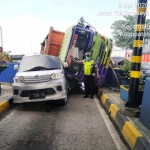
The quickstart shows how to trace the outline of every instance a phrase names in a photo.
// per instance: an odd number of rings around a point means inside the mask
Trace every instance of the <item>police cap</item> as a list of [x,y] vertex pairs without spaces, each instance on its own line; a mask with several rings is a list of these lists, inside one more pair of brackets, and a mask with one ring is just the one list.
[[90,56],[92,54],[90,52],[86,52],[85,55],[86,56]]

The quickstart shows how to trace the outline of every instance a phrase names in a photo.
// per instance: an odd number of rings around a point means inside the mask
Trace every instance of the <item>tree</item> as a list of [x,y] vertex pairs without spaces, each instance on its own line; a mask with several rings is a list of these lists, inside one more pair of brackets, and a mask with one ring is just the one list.
[[[112,24],[111,29],[113,29],[113,32],[112,33],[116,46],[120,47],[124,49],[130,48],[131,50],[133,47],[133,43],[135,35],[135,31],[134,33],[135,26],[136,16],[133,16],[129,15],[127,16],[123,16],[124,18],[124,20],[120,20],[116,21]],[[140,27],[145,29],[144,40],[145,38],[145,42],[147,45],[149,38],[150,40],[150,19],[146,19],[146,24],[145,24],[146,26],[145,27],[141,26],[136,26],[137,28]]]

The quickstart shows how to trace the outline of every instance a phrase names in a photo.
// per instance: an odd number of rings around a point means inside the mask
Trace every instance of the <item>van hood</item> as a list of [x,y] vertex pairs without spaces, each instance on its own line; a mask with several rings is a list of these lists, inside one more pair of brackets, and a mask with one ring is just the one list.
[[15,76],[25,76],[23,77],[32,76],[38,75],[41,76],[46,75],[50,75],[54,73],[63,73],[61,69],[57,69],[59,70],[51,70],[37,71],[33,71],[21,72],[17,72]]

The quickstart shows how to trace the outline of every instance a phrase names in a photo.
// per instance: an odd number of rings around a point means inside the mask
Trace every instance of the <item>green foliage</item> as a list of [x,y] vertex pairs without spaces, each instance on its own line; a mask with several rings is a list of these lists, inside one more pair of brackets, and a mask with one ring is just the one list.
[[[131,62],[126,60],[125,62],[124,60],[124,63],[122,67],[123,70],[125,71],[124,76],[125,77],[129,79],[130,79],[131,66]],[[140,79],[139,80],[141,85],[144,85],[145,83],[146,78],[146,74],[144,73],[142,73],[142,70],[143,66],[141,66],[141,71]]]
[[[114,22],[111,27],[112,30],[113,28],[113,32],[112,33],[116,46],[120,47],[124,49],[132,49],[133,47],[132,48],[134,37],[134,33],[136,18],[136,16],[133,16],[129,15],[127,16],[123,16],[124,18],[123,20],[119,20]],[[146,22],[145,33],[147,33],[145,37],[144,36],[145,41],[148,41],[149,37],[148,32],[150,35],[150,19],[146,19]]]
[[126,71],[130,71],[131,69],[131,62],[126,60],[125,60],[123,65],[122,68],[122,69]]

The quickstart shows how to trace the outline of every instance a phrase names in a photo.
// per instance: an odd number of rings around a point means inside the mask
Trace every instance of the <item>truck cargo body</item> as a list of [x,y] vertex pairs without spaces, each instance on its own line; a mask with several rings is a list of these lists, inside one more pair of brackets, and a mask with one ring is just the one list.
[[64,35],[64,32],[54,30],[53,27],[50,27],[49,33],[48,34],[45,39],[41,45],[42,45],[41,48],[41,54],[45,54],[49,55],[58,56],[62,43]]

